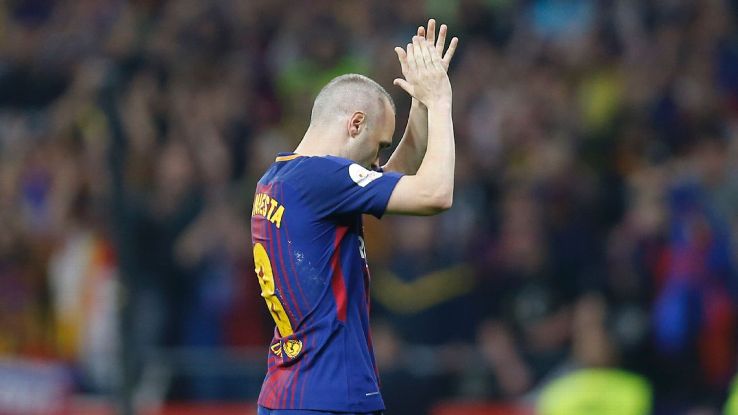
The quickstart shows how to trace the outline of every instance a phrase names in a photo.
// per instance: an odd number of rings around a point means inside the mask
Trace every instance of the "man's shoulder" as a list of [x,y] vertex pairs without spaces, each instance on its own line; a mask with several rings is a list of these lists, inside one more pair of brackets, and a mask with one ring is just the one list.
[[328,192],[335,184],[336,173],[350,165],[350,161],[339,157],[327,156],[302,156],[296,155],[280,155],[259,180],[259,186],[272,186],[276,185],[282,188],[289,188],[303,195],[315,192]]
[[353,161],[345,158],[329,155],[325,155],[327,156],[318,157],[323,160],[322,162],[326,164],[336,165],[341,166],[347,166],[356,163]]
[[281,156],[284,161],[277,160],[271,168],[271,174],[268,174],[270,182],[278,182],[304,192],[311,191],[334,193],[346,190],[354,185],[364,187],[373,181],[382,177],[384,172],[369,170],[352,160],[332,155],[314,156],[303,156],[295,155]]
[[338,167],[345,166],[355,163],[348,159],[336,156],[329,155],[317,156],[307,156],[291,153],[287,153],[287,155],[281,155],[277,157],[273,165],[273,166],[282,167],[287,170],[292,170],[287,167],[298,168],[313,168],[321,166],[328,167]]
[[290,181],[315,181],[323,183],[336,173],[346,169],[355,162],[344,158],[327,155],[325,156],[300,156],[282,165],[276,161],[277,168],[276,175],[285,180]]
[[354,163],[353,161],[340,157],[328,155],[322,156],[302,156],[295,159],[289,167],[292,168],[287,170],[319,172],[325,174],[328,172],[337,171],[342,169]]

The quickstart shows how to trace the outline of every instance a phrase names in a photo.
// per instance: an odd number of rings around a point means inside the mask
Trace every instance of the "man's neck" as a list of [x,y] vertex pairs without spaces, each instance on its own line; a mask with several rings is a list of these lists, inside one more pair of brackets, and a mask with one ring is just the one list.
[[301,155],[308,156],[321,156],[330,155],[340,157],[346,157],[344,144],[342,138],[326,130],[319,131],[316,127],[312,126],[308,129],[300,143],[297,147],[294,152]]

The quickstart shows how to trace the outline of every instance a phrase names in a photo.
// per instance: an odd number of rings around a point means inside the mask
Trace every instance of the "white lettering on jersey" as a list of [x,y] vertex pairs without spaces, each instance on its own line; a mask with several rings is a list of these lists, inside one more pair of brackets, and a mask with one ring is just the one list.
[[359,236],[358,238],[359,242],[359,246],[360,254],[361,257],[366,260],[366,253],[365,242],[363,238],[364,237]]
[[382,173],[374,171],[369,170],[357,164],[351,164],[348,169],[351,179],[357,184],[361,187],[367,186],[368,184],[382,176]]

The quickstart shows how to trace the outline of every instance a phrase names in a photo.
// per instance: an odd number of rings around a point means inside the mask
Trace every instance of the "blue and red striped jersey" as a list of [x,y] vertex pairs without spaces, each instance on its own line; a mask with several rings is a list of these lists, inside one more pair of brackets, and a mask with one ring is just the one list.
[[379,217],[383,215],[392,192],[400,178],[401,174],[370,171],[349,160],[332,156],[311,157],[290,153],[281,153],[257,184],[251,219],[251,228],[256,270],[264,299],[276,325],[268,354],[268,368],[258,401],[259,405],[271,409],[307,409],[352,412],[370,412],[384,409],[372,347],[369,325],[369,274],[364,245],[361,214],[368,213]]

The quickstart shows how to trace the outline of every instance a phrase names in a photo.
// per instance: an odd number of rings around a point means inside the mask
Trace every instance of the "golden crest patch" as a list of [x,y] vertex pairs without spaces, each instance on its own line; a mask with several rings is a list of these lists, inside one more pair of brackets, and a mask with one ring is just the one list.
[[290,358],[294,358],[301,352],[303,344],[301,340],[288,340],[284,342],[283,349],[286,355]]

